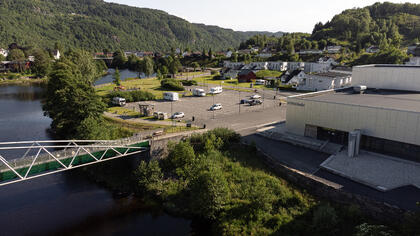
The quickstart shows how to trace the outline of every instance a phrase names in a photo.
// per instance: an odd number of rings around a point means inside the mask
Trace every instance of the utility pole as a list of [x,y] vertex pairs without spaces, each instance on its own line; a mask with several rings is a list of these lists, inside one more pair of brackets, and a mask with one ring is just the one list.
[[239,115],[241,111],[240,107],[241,108],[240,104],[241,105],[240,91],[238,88],[238,102],[239,100],[238,104],[239,110]]
[[[215,111],[213,106],[213,118],[214,120],[215,118]],[[214,101],[214,93],[212,93],[213,101],[213,105],[215,104]]]
[[174,126],[173,113],[173,101],[171,101],[171,116],[172,126]]
[[265,108],[265,95],[264,91],[262,91],[263,97],[263,111]]

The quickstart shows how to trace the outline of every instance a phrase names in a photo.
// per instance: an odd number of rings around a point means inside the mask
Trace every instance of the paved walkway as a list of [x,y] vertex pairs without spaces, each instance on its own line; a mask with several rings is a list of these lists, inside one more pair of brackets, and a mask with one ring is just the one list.
[[420,164],[375,153],[362,151],[358,157],[352,158],[347,157],[347,149],[335,155],[333,155],[320,165],[321,167],[331,172],[374,188],[380,191],[388,191],[397,188],[411,185],[420,188]]

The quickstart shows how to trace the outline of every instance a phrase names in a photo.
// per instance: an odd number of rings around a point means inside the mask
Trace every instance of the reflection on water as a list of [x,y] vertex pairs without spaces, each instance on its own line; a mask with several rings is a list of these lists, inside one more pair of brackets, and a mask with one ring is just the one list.
[[[0,187],[0,235],[54,234],[54,232],[71,234],[81,232],[91,235],[130,234],[141,235],[186,235],[191,231],[190,220],[170,216],[164,213],[139,208],[135,200],[129,198],[119,199],[114,199],[112,192],[92,182],[79,170],[72,170],[57,174],[51,175],[15,184]],[[0,142],[10,141],[45,140],[52,140],[47,131],[52,120],[44,116],[41,106],[42,88],[35,86],[0,86]],[[82,230],[77,229],[80,225],[85,226]],[[90,222],[88,228],[84,222]]]
[[[98,85],[99,85],[107,83],[112,83],[115,70],[113,69],[108,69],[108,74],[104,76],[98,80],[93,84]],[[136,78],[139,76],[138,72],[127,70],[129,69],[123,69],[125,70],[120,70],[120,79],[123,81],[127,79],[128,78]]]

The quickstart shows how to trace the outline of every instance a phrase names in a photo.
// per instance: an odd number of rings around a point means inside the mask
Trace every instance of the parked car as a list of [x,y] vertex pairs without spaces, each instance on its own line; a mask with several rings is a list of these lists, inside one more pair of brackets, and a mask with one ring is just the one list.
[[221,110],[222,109],[222,105],[220,104],[215,104],[211,106],[210,109],[211,110]]
[[240,102],[240,104],[247,104],[252,100],[245,99],[241,99]]
[[255,100],[251,100],[249,103],[250,106],[259,105],[263,104],[262,103],[262,101],[258,99],[253,99]]
[[182,112],[176,112],[170,117],[173,119],[184,118],[185,116],[186,115]]
[[262,97],[260,95],[256,94],[254,95],[253,96],[252,94],[251,99],[259,99]]

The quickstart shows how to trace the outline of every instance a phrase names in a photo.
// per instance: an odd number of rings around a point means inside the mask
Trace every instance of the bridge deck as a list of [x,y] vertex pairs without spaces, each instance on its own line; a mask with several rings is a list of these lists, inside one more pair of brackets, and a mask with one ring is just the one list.
[[[91,151],[83,146],[74,146],[73,150],[69,156],[69,154],[60,156],[60,151],[51,153],[43,146],[38,147],[34,146],[29,147],[29,149],[39,149],[37,154],[35,157],[27,158],[23,158],[11,161],[6,160],[0,156],[0,160],[3,165],[0,165],[0,186],[42,176],[92,164],[118,158],[143,152],[149,148],[149,141],[142,141],[123,147],[115,147],[111,146],[106,148],[104,147],[100,150],[94,146],[88,146],[94,149]],[[41,157],[39,154],[43,150],[48,154]],[[84,154],[79,154],[84,152]]]

